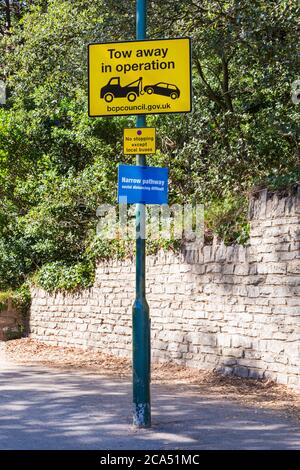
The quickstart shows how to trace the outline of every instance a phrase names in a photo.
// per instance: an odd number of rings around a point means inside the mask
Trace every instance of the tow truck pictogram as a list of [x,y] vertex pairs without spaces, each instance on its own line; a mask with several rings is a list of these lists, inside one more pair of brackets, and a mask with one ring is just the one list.
[[135,101],[137,97],[143,94],[142,87],[142,77],[124,86],[121,86],[120,81],[120,77],[112,77],[109,81],[105,86],[101,88],[100,97],[104,99],[108,103],[112,102],[114,98],[127,98],[128,101],[133,102]]

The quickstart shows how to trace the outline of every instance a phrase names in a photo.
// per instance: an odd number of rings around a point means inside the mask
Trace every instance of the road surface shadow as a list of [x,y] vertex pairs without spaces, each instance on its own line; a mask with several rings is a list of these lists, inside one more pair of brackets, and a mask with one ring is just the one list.
[[168,449],[178,450],[185,449],[300,449],[300,425],[271,410],[254,409],[237,403],[211,396],[202,396],[196,386],[174,385],[152,385],[152,413],[153,427],[148,430],[136,430],[131,425],[131,385],[128,380],[98,376],[82,371],[71,371],[32,366],[7,365],[0,370],[0,449],[97,449],[101,450]]

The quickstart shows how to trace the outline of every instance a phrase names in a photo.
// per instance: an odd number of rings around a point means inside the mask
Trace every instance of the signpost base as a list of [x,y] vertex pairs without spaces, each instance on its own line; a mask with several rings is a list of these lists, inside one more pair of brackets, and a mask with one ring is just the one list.
[[150,388],[150,327],[149,308],[145,298],[136,300],[133,307],[133,424],[137,427],[151,427],[151,422]]
[[133,425],[136,427],[140,428],[151,427],[150,409],[150,405],[149,403],[145,403],[143,404],[136,404],[134,409],[133,412]]

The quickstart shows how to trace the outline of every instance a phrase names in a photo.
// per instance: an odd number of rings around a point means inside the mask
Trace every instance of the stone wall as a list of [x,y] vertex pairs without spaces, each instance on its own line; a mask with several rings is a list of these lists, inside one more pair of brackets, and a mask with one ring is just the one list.
[[[251,234],[248,246],[226,246],[216,243],[194,251],[187,251],[179,255],[170,253],[147,257],[147,297],[150,307],[152,326],[152,353],[154,361],[172,361],[201,369],[215,369],[245,377],[268,377],[295,388],[300,388],[300,189],[292,194],[274,194],[261,191],[250,200],[249,215],[251,222]],[[93,348],[120,356],[131,356],[131,308],[134,297],[134,267],[131,259],[122,262],[100,263],[97,268],[95,286],[76,295],[50,294],[38,289],[34,290],[31,312],[31,336],[39,340],[58,345],[73,345]]]
[[20,327],[22,323],[22,318],[20,312],[15,308],[11,299],[7,299],[4,303],[0,302],[0,341],[1,341],[21,336],[20,335]]

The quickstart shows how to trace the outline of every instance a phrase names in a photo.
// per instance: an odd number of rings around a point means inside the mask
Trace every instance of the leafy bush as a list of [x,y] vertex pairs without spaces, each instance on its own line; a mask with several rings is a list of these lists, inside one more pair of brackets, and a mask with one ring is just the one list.
[[48,291],[65,290],[75,290],[79,288],[87,288],[93,285],[94,279],[95,267],[93,263],[89,262],[80,262],[72,265],[68,265],[63,262],[55,262],[51,263],[48,263],[44,265],[38,270],[33,279],[33,282]]
[[291,189],[297,187],[300,183],[300,168],[296,168],[295,170],[286,174],[281,174],[271,175],[262,181],[260,183],[258,186],[270,189],[270,190],[274,190]]
[[[205,222],[206,228],[211,234],[215,234],[228,245],[233,243],[244,244],[249,240],[250,226],[247,218],[248,202],[247,197],[234,197],[230,195],[221,200],[218,200],[211,203],[205,212]],[[208,232],[205,236],[209,236]]]
[[13,304],[23,316],[23,319],[26,323],[28,315],[31,302],[31,296],[29,283],[27,282],[22,285],[12,293],[12,300]]

